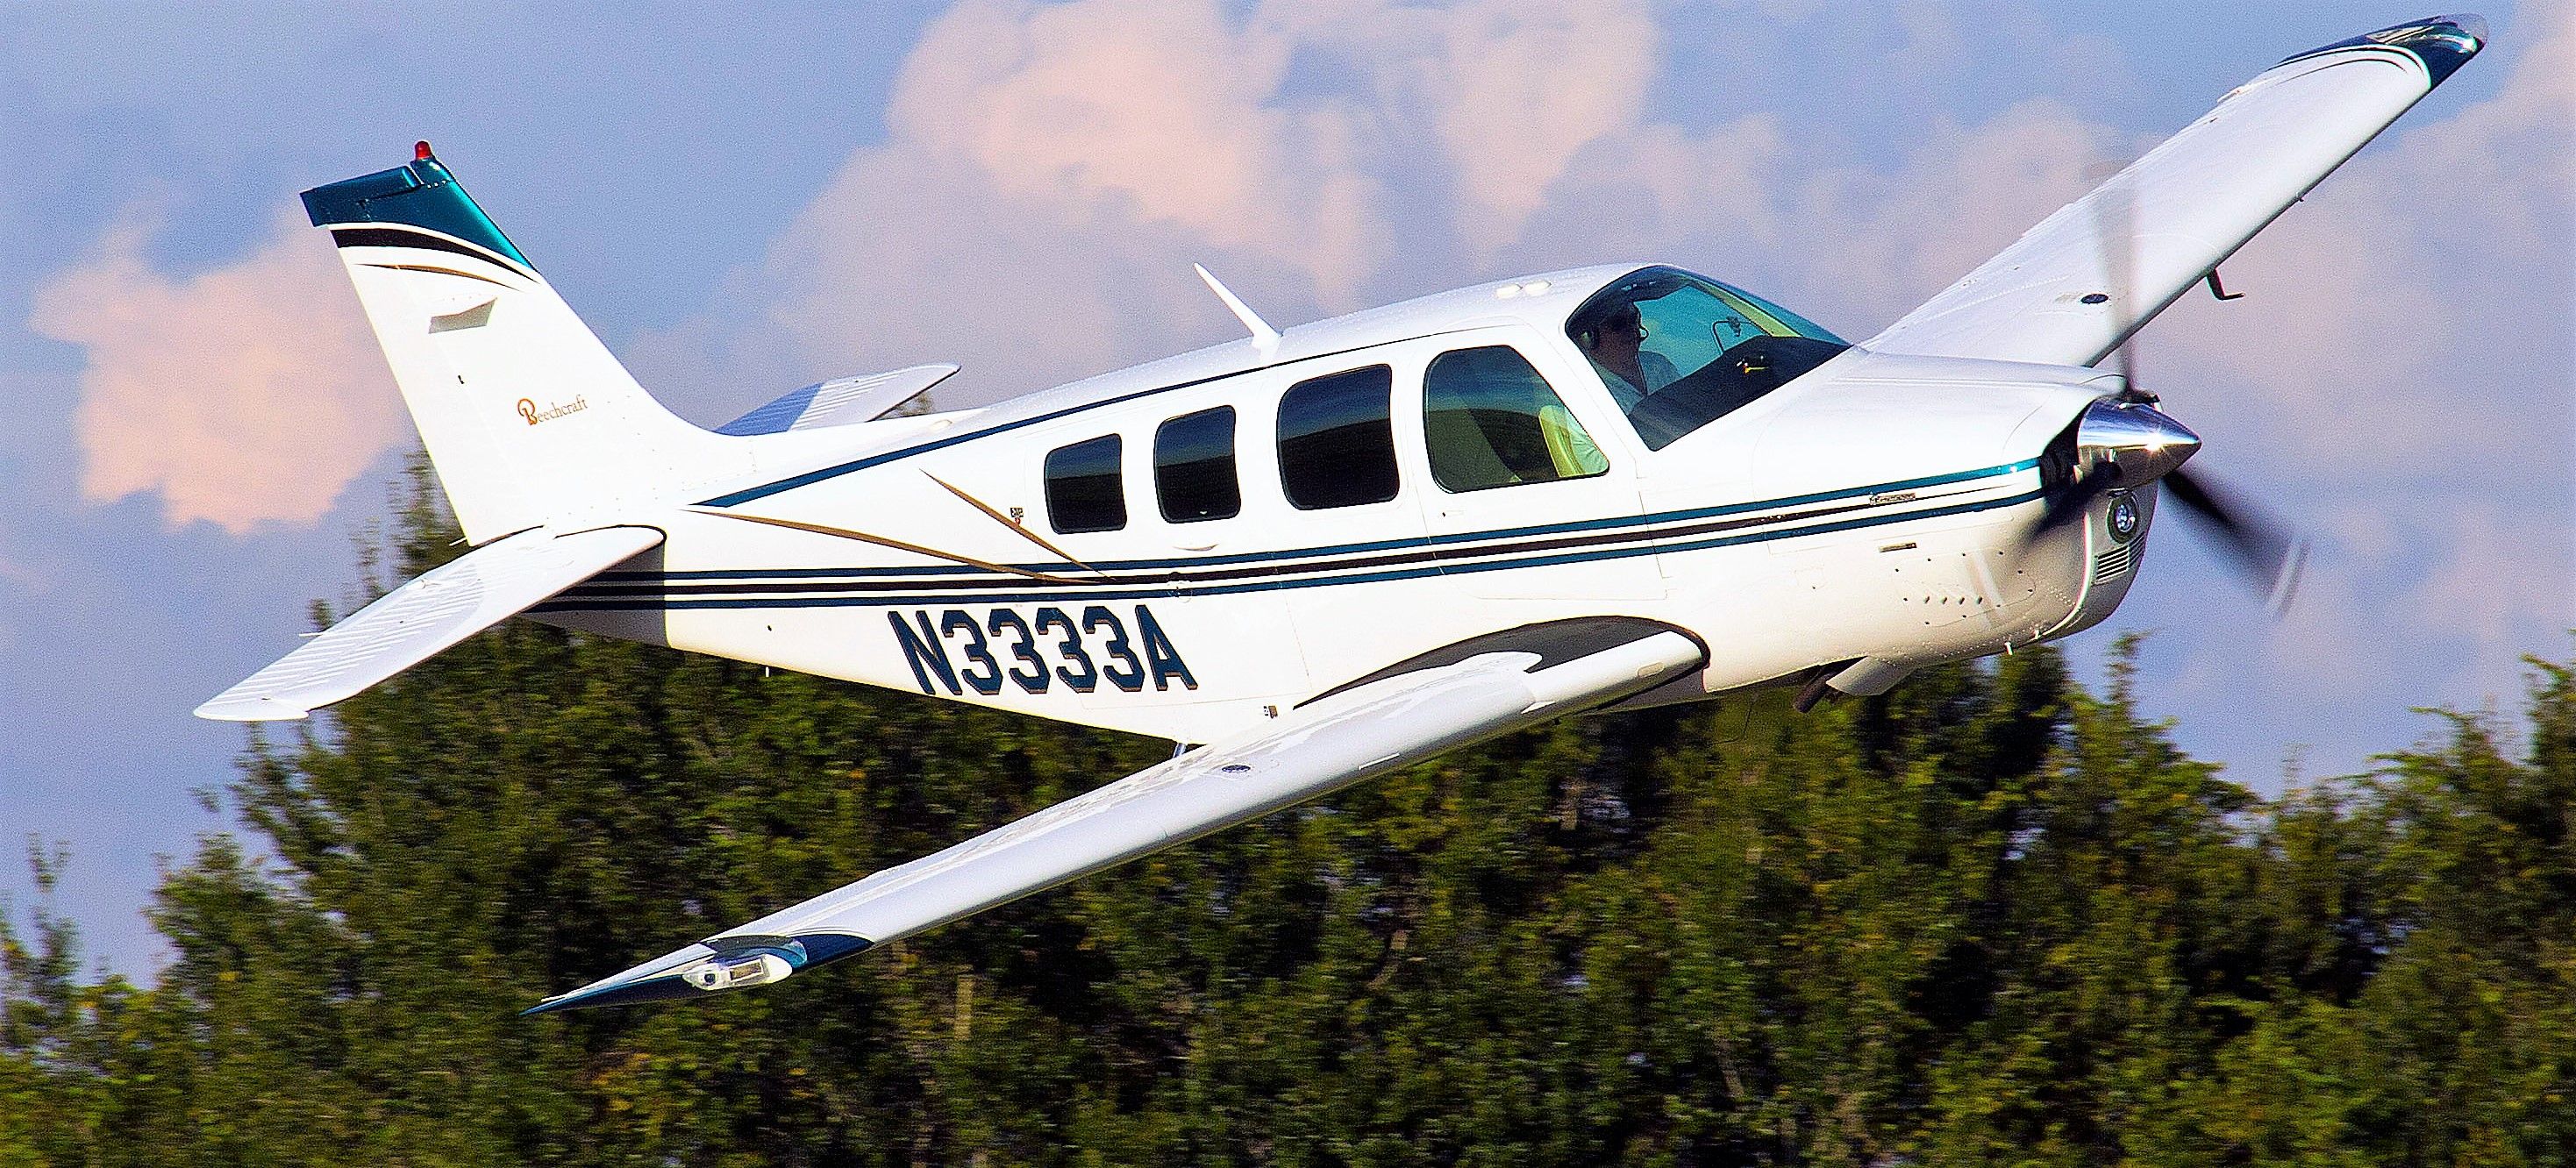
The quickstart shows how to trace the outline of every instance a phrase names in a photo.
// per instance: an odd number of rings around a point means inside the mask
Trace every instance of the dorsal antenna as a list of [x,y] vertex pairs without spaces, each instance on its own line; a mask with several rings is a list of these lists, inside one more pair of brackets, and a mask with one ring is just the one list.
[[1256,348],[1267,350],[1275,348],[1281,337],[1280,333],[1247,305],[1203,265],[1193,263],[1193,267],[1199,276],[1228,309],[1249,331]]

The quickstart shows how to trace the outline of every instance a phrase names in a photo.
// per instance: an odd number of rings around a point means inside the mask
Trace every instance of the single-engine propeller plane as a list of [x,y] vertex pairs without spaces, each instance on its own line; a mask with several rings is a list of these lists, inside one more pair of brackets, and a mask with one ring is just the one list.
[[219,720],[293,719],[366,688],[509,616],[1173,741],[1172,761],[542,1002],[531,1012],[686,997],[763,985],[1478,741],[1573,713],[1696,701],[1767,685],[1799,686],[1798,703],[1883,692],[1915,669],[2058,639],[2106,619],[2133,585],[2161,497],[2191,514],[2267,588],[2285,593],[2298,562],[2296,541],[2182,469],[2200,442],[2123,373],[2129,336],[2197,284],[2224,296],[2216,266],[2482,48],[2482,21],[2450,15],[2383,29],[2288,58],[1909,315],[1856,345],[1749,291],[1670,266],[1604,265],[1489,283],[1281,330],[1206,277],[1251,336],[982,408],[904,416],[894,411],[956,369],[929,365],[801,388],[709,432],[659,407],[422,143],[410,164],[305,191],[311,222],[332,234],[472,551],[390,592],[197,710]]

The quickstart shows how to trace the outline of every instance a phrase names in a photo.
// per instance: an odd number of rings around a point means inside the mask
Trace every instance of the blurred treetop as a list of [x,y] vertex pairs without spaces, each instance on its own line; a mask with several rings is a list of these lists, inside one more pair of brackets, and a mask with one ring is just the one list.
[[[1797,717],[1775,698],[1577,720],[1466,751],[776,987],[699,1002],[522,1019],[518,1009],[658,950],[976,833],[1152,763],[1168,746],[513,622],[336,709],[323,733],[254,741],[231,799],[242,826],[167,875],[152,915],[175,955],[153,988],[81,978],[74,928],[36,903],[0,913],[0,1165],[197,1164],[2571,1164],[2576,1149],[2576,673],[2538,660],[2518,758],[2488,718],[2440,714],[2426,743],[2367,775],[2264,800],[2181,753],[2135,710],[2124,667],[2095,695],[2047,649],[1921,675],[1887,696]],[[386,558],[408,574],[452,553],[431,493],[418,483]]]

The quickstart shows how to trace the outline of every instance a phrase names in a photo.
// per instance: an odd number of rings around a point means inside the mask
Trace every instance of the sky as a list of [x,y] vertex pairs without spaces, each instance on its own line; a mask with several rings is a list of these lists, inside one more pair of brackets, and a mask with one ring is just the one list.
[[[0,864],[0,895],[20,918],[40,902],[80,922],[96,967],[148,978],[164,953],[141,914],[163,865],[186,862],[247,740],[241,726],[193,720],[192,706],[294,646],[314,602],[363,594],[357,549],[380,524],[413,432],[326,239],[302,221],[296,191],[401,163],[423,137],[646,385],[682,415],[710,426],[818,378],[953,360],[941,405],[971,406],[1237,334],[1189,268],[1204,261],[1275,322],[1292,323],[1517,273],[1623,260],[1674,262],[1762,292],[1848,337],[1872,334],[2279,57],[2426,13],[2391,3],[1739,2],[973,0],[954,6],[621,4],[617,18],[541,5],[25,5],[0,8],[0,718],[0,839],[68,847],[61,888],[40,900],[22,864]],[[2187,749],[2259,789],[2360,769],[2436,729],[2419,706],[2512,710],[2529,652],[2567,659],[2576,622],[2576,16],[2564,0],[2489,4],[2493,46],[2224,267],[2234,303],[2189,295],[2140,337],[2139,374],[2207,443],[2196,465],[2306,530],[2317,550],[2298,602],[2277,621],[2179,523],[2163,524],[2124,609],[2068,646],[2089,679],[2119,633],[2147,631],[2137,693]]]

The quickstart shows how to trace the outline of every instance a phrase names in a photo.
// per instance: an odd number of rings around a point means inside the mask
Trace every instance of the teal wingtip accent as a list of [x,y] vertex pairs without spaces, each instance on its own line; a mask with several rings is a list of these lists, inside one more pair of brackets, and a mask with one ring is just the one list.
[[704,992],[683,982],[679,977],[666,975],[583,991],[577,991],[543,1001],[520,1013],[522,1017],[573,1009],[687,999],[703,996]]
[[[849,958],[874,947],[868,938],[845,934],[817,933],[794,936],[743,935],[713,938],[701,943],[717,954],[765,953],[777,955],[797,971]],[[552,997],[520,1012],[518,1016],[527,1017],[567,1010],[702,998],[709,992],[689,984],[676,973],[665,972],[629,981],[596,986]]]
[[2431,86],[2436,88],[2485,47],[2488,36],[2488,23],[2477,14],[2461,13],[2435,16],[2383,28],[2292,56],[2284,64],[2337,50],[2372,45],[2395,48],[2413,55],[2425,66]]
[[533,266],[462,187],[442,162],[424,151],[410,164],[319,186],[300,195],[313,226],[371,223],[400,224],[428,229],[468,242],[504,256],[533,272]]

